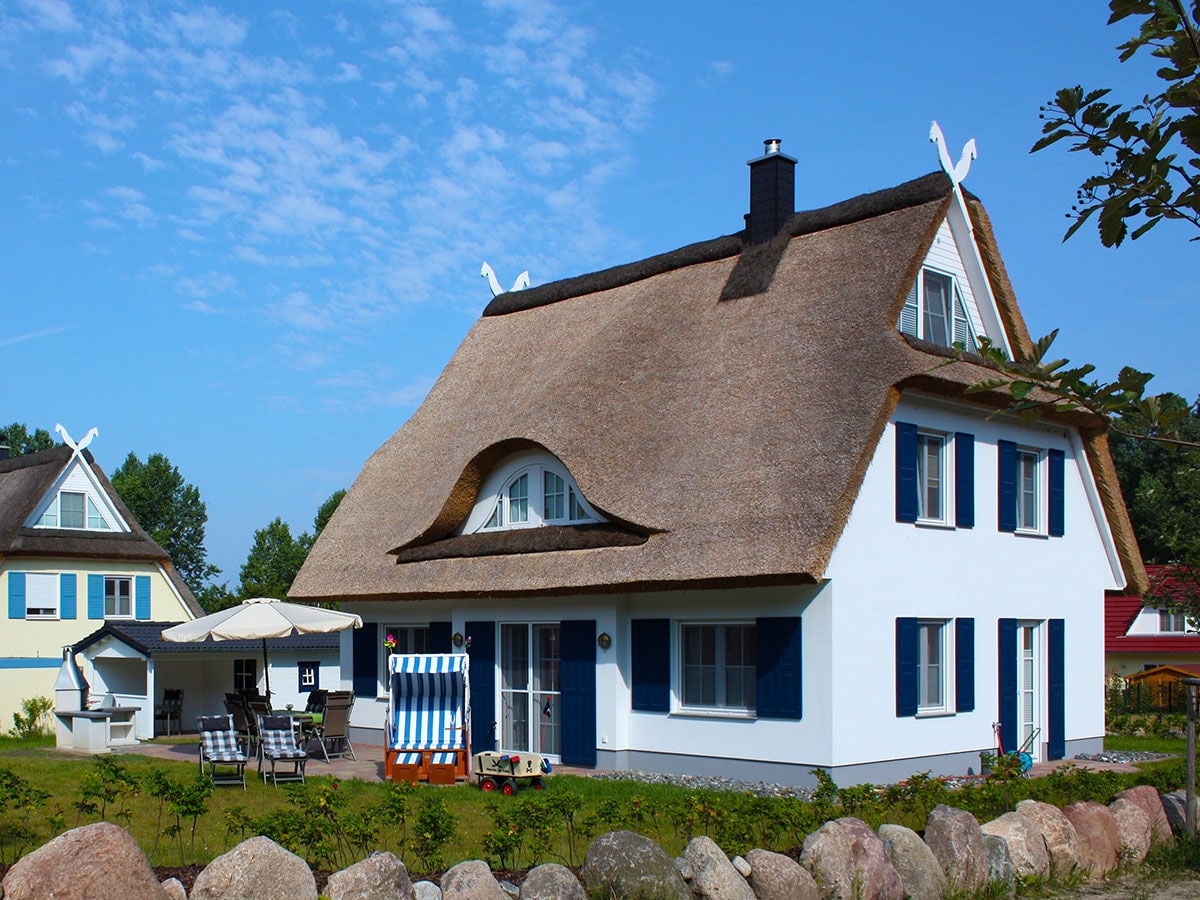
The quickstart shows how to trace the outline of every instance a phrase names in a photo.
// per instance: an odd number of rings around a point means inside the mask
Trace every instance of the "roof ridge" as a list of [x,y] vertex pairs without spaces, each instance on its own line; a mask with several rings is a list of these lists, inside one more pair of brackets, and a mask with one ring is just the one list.
[[[562,300],[616,288],[684,267],[739,255],[759,245],[748,245],[743,232],[695,243],[640,260],[518,291],[505,292],[494,297],[484,310],[483,317],[500,316],[548,305]],[[895,186],[867,193],[817,209],[795,212],[784,224],[780,232],[791,238],[868,219],[944,197],[953,188],[949,177],[940,170]]]

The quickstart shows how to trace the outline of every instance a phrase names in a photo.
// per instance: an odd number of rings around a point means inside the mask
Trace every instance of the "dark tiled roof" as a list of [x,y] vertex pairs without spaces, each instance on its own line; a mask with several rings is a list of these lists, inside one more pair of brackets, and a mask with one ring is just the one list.
[[[261,653],[262,640],[208,641],[181,643],[164,640],[161,636],[163,630],[180,622],[152,622],[106,621],[104,625],[75,645],[76,653],[108,636],[122,641],[144,655],[203,652],[207,653],[246,654]],[[340,645],[340,634],[303,634],[267,640],[268,650],[337,650]]]

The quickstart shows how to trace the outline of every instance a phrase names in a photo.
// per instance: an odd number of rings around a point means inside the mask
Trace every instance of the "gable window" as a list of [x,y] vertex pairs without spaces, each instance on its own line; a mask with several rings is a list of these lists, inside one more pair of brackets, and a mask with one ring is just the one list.
[[586,502],[573,479],[560,462],[547,452],[526,451],[514,455],[498,465],[482,487],[474,509],[461,529],[462,534],[553,525],[573,525],[603,521]]
[[128,577],[122,577],[106,576],[104,582],[104,612],[105,618],[133,618],[132,590],[132,579]]
[[1159,631],[1162,633],[1183,633],[1187,631],[1187,625],[1184,613],[1177,611],[1163,608],[1158,610],[1159,618]]
[[25,578],[25,616],[30,619],[57,619],[59,615],[59,593],[60,579],[57,574],[45,573],[26,573]]
[[978,340],[966,310],[966,306],[961,289],[953,276],[927,267],[922,269],[915,284],[907,296],[898,325],[899,330],[914,337],[947,347],[957,344],[967,351],[978,350]]
[[693,624],[685,623],[680,625],[680,699],[683,707],[753,712],[756,705],[756,628],[750,623]]
[[61,490],[36,522],[39,527],[99,530],[114,530],[92,497],[81,491]]

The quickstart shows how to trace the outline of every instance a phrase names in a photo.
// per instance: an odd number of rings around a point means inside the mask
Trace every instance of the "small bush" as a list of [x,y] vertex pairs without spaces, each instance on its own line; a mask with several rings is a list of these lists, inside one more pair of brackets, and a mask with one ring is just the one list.
[[21,700],[22,712],[13,712],[14,728],[12,734],[19,738],[30,739],[48,736],[51,732],[51,714],[55,707],[54,701],[46,697],[33,697]]

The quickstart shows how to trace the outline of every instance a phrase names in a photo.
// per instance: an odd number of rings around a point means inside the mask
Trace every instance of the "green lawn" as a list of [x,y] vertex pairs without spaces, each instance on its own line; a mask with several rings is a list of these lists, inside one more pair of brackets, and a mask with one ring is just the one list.
[[1150,752],[1176,754],[1183,755],[1186,750],[1186,741],[1183,737],[1157,736],[1152,735],[1138,736],[1108,735],[1103,742],[1106,750],[1146,751]]

